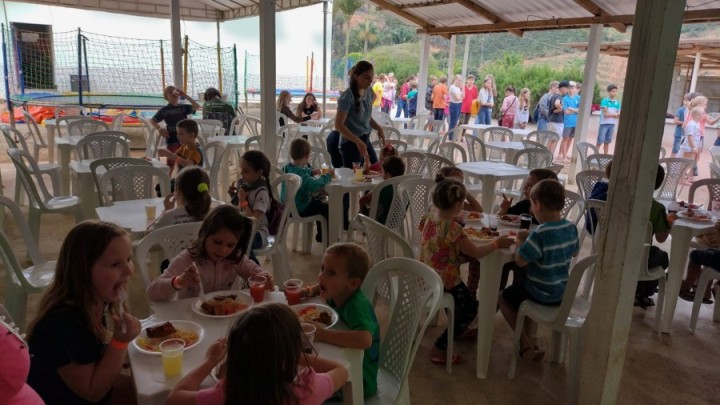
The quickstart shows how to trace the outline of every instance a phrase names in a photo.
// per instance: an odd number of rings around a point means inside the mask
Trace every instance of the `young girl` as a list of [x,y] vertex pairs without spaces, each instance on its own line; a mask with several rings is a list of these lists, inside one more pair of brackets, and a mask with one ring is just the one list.
[[296,115],[302,118],[303,121],[307,121],[311,119],[316,119],[320,117],[321,113],[316,99],[313,93],[308,92],[304,97],[297,107],[297,111]]
[[501,126],[508,128],[514,128],[516,114],[518,110],[519,100],[515,95],[515,89],[513,85],[508,85],[505,90],[506,97],[504,98],[503,103],[500,109],[501,117]]
[[[690,110],[689,116],[685,123],[684,132],[685,142],[682,144],[681,149],[684,158],[693,159],[697,163],[702,146],[701,123],[705,116],[704,108],[696,107]],[[683,184],[690,185],[694,180],[697,168],[695,168],[695,172],[687,174],[687,181],[683,181]]]
[[[229,330],[227,339],[220,339],[209,348],[204,362],[187,375],[175,386],[168,399],[168,405],[203,404],[209,405],[240,404],[285,405],[289,404],[308,405],[321,404],[346,383],[348,376],[347,370],[336,362],[305,354],[302,349],[304,339],[298,318],[294,311],[285,305],[277,303],[267,303],[252,308],[242,313]],[[227,344],[227,373],[214,387],[200,390],[201,383],[210,374],[211,370],[225,358]]]
[[376,163],[370,164],[369,160],[365,160],[364,165],[364,169],[367,174],[381,174],[382,168],[382,162],[387,158],[391,156],[398,156],[397,149],[391,144],[386,144],[380,151],[379,159]]
[[526,126],[529,120],[529,114],[530,96],[531,94],[529,88],[523,88],[520,93],[518,99],[519,103],[518,108],[518,115],[516,125],[518,128],[525,129]]
[[[464,172],[456,167],[442,167],[438,172],[435,178],[435,182],[438,183],[447,178],[452,178],[462,182],[464,181]],[[474,211],[482,213],[484,211],[483,208],[474,196],[468,193],[466,196],[466,199],[464,203],[463,209],[469,211]]]
[[272,202],[272,197],[269,190],[270,186],[269,176],[271,164],[268,158],[262,151],[252,150],[245,153],[242,157],[240,163],[241,177],[238,182],[239,188],[234,184],[230,187],[229,194],[233,197],[232,204],[240,206],[243,214],[249,217],[254,217],[258,222],[257,232],[252,243],[252,248],[257,249],[264,248],[267,243],[267,236],[269,235],[268,220],[266,214],[269,209]]
[[[39,314],[29,327],[29,348],[32,357],[28,383],[48,404],[135,403],[135,392],[130,377],[120,374],[127,354],[127,346],[141,331],[139,320],[126,312],[122,297],[133,270],[131,243],[125,231],[114,224],[97,221],[85,221],[75,226],[67,235],[60,250],[54,280],[42,297]],[[112,321],[113,328],[107,327],[108,318]],[[110,328],[112,333],[108,343]]]
[[[463,209],[467,194],[464,185],[456,179],[448,178],[436,184],[432,198],[436,211],[425,216],[418,227],[421,234],[421,245],[420,260],[435,269],[442,279],[445,291],[453,295],[455,307],[455,321],[453,326],[456,338],[470,337],[478,332],[467,328],[477,315],[477,301],[460,277],[461,253],[479,259],[499,248],[512,246],[513,240],[506,237],[501,237],[488,244],[478,245],[469,240],[463,228],[455,219]],[[438,364],[445,364],[445,352],[447,348],[447,330],[436,340],[431,353],[431,362]],[[452,361],[457,364],[460,360],[459,355],[453,355]]]
[[198,296],[201,286],[205,293],[222,290],[232,290],[238,275],[246,280],[252,275],[259,274],[267,277],[266,289],[272,290],[274,286],[272,276],[247,257],[243,251],[247,245],[250,237],[251,223],[241,212],[239,208],[231,205],[222,205],[211,210],[200,227],[197,238],[190,247],[184,250],[173,259],[165,272],[148,286],[147,291],[150,301],[170,300],[177,292],[180,299]]
[[202,168],[195,166],[190,166],[181,170],[176,179],[176,185],[175,192],[167,195],[163,200],[164,210],[160,217],[152,224],[148,228],[149,231],[176,224],[202,221],[210,209],[211,199],[209,192],[210,177]]
[[[290,107],[291,98],[291,94],[287,90],[283,90],[279,94],[275,110],[285,115],[291,120],[296,123],[302,123],[303,119],[295,115]],[[283,121],[285,119],[279,118],[279,125],[282,126],[290,124]]]

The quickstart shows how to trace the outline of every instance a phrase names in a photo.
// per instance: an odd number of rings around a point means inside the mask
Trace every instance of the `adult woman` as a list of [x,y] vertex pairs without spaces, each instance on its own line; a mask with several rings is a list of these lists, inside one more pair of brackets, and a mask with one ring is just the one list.
[[[290,107],[291,98],[291,94],[286,90],[280,92],[278,97],[276,107],[276,111],[281,113],[288,117],[288,119],[296,123],[301,123],[304,121],[294,114]],[[280,126],[288,125],[282,117],[281,117],[278,122]]]
[[515,89],[513,85],[508,85],[505,90],[505,98],[503,102],[502,106],[500,110],[501,116],[501,126],[508,128],[513,128],[518,108],[518,98],[515,94]]
[[491,119],[494,102],[493,82],[492,77],[489,75],[484,78],[482,89],[479,90],[478,100],[480,104],[480,110],[477,116],[475,123],[478,124],[491,125]]
[[525,129],[526,126],[529,120],[529,114],[530,96],[531,96],[529,88],[523,88],[520,93],[518,99],[519,103],[518,108],[518,113],[515,125],[518,128]]
[[202,107],[203,113],[203,119],[213,119],[221,121],[225,129],[225,134],[229,134],[231,124],[236,115],[236,112],[233,106],[222,100],[220,91],[210,86],[204,93],[204,102]]
[[453,82],[449,90],[449,126],[448,130],[449,136],[449,140],[452,140],[453,135],[452,131],[457,125],[459,119],[464,96],[463,81],[462,75],[457,74],[454,78]]
[[296,115],[301,118],[303,122],[312,119],[317,119],[321,116],[321,112],[318,106],[317,100],[312,92],[307,92],[302,101],[298,104]]

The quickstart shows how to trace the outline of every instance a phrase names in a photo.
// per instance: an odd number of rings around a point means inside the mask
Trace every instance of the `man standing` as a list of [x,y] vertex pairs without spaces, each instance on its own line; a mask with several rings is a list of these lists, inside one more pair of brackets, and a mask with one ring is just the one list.
[[557,81],[550,81],[549,88],[548,92],[543,95],[538,102],[536,108],[539,108],[538,120],[537,125],[537,130],[547,130],[548,123],[549,107],[550,98],[557,93],[559,82]]
[[579,109],[580,97],[577,93],[576,83],[573,81],[569,81],[568,94],[563,97],[562,101],[562,105],[564,116],[564,123],[560,148],[559,157],[563,163],[569,163],[570,159],[568,152],[572,144],[577,123],[577,116]]
[[602,145],[604,154],[608,154],[609,144],[612,142],[614,129],[618,122],[621,109],[621,105],[620,101],[616,99],[617,95],[617,87],[614,83],[607,86],[608,97],[602,99],[601,104],[600,122],[598,134],[597,145],[598,151]]
[[[558,85],[558,87],[550,98],[548,105],[548,119],[547,130],[555,132],[560,137],[562,137],[564,125],[564,115],[562,101],[563,96],[567,93],[567,89],[569,85],[568,81],[563,80]],[[548,149],[553,152],[557,144],[553,143],[548,145]]]

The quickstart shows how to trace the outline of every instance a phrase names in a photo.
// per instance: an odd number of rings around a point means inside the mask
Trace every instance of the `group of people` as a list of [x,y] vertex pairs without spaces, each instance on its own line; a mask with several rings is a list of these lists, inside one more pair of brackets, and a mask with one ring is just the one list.
[[[674,123],[676,127],[674,134],[674,140],[671,153],[671,157],[677,157],[682,151],[682,157],[694,160],[695,164],[691,173],[681,182],[685,185],[690,185],[698,174],[698,170],[697,163],[702,152],[704,145],[705,131],[706,125],[713,125],[717,123],[720,117],[711,118],[706,111],[708,102],[708,98],[697,92],[684,94],[683,101],[683,105],[678,108],[674,116]],[[718,136],[714,142],[714,146],[720,146],[720,136]]]
[[390,114],[393,104],[397,104],[396,118],[400,117],[401,113],[405,118],[410,118],[415,116],[417,112],[417,85],[416,75],[409,75],[404,82],[399,85],[393,72],[387,74],[381,73],[375,76],[372,87],[372,91],[375,96],[373,103],[373,108],[379,109],[383,112]]

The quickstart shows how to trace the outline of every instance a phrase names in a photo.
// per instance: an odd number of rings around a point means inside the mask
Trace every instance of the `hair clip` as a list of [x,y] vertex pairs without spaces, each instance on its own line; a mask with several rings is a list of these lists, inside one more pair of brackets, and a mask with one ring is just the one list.
[[204,192],[208,192],[209,188],[208,184],[204,182],[200,182],[197,187],[197,191],[201,193]]

